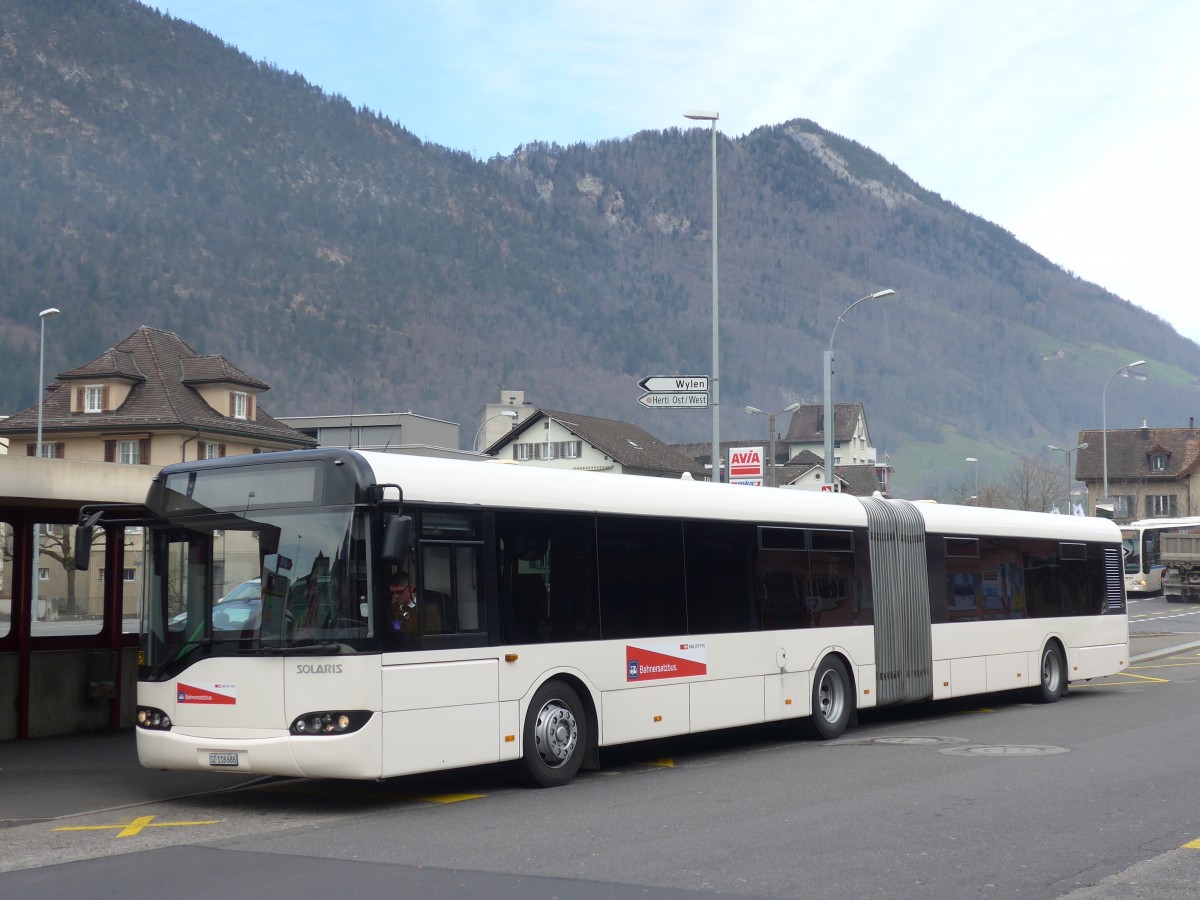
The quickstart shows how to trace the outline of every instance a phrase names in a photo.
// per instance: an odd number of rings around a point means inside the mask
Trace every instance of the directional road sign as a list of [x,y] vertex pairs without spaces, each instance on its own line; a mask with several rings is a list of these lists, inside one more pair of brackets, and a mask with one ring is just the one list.
[[707,408],[709,404],[709,396],[707,392],[683,392],[652,392],[644,394],[639,398],[639,403],[648,408]]
[[650,376],[639,380],[639,386],[643,389],[650,392],[707,392],[709,388],[709,376]]

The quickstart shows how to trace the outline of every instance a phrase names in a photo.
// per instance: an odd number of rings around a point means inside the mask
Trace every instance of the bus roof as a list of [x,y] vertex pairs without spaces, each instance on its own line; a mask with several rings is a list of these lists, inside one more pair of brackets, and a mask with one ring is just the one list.
[[[399,483],[407,501],[517,509],[552,509],[564,511],[690,518],[836,527],[867,527],[867,513],[859,498],[845,494],[785,489],[760,489],[736,485],[642,476],[622,476],[502,462],[476,462],[362,452],[378,483]],[[915,504],[929,532],[1119,542],[1119,529],[1108,519],[938,504]]]

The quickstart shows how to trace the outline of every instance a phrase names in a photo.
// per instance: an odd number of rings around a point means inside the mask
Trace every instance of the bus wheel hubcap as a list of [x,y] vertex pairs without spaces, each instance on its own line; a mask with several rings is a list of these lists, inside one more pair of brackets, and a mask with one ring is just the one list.
[[571,758],[578,740],[578,726],[574,715],[570,709],[559,700],[551,700],[544,705],[539,712],[534,726],[534,741],[540,757],[548,766],[555,767],[562,765]]
[[831,673],[826,673],[819,684],[819,707],[822,717],[827,721],[832,722],[837,720],[841,715],[844,701],[840,681]]

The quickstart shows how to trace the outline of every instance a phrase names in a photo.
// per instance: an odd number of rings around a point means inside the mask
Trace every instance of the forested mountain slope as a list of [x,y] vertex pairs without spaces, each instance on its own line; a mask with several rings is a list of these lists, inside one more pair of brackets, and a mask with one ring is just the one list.
[[[711,365],[711,137],[707,129],[670,129],[587,146],[528,145],[486,162],[420,140],[397,124],[237,51],[202,30],[129,0],[0,0],[0,303],[0,412],[35,403],[38,310],[61,307],[47,344],[47,375],[97,356],[142,324],[176,331],[201,352],[221,354],[273,386],[263,403],[275,415],[408,410],[461,422],[469,439],[480,407],[504,388],[523,389],[534,404],[633,421],[669,440],[706,439],[709,414],[643,410],[636,381],[647,374],[707,374]],[[868,149],[801,118],[719,143],[722,434],[751,437],[766,423],[741,411],[746,403],[768,410],[821,395],[821,356],[838,315],[858,297],[891,286],[899,296],[857,307],[837,331],[838,398],[866,402],[873,441],[916,474],[962,455],[962,446],[1008,453],[1069,441],[1080,427],[1099,427],[1103,382],[1122,362],[1150,358],[1150,381],[1109,393],[1109,425],[1182,424],[1193,410],[1200,348],[1145,311],[1063,271],[1003,230],[947,202]]]

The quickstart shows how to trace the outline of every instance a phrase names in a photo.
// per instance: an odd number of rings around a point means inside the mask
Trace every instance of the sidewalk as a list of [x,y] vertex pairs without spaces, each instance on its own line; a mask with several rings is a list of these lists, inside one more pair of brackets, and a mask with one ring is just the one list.
[[1130,663],[1136,663],[1177,652],[1183,652],[1200,648],[1200,635],[1168,633],[1130,634]]

